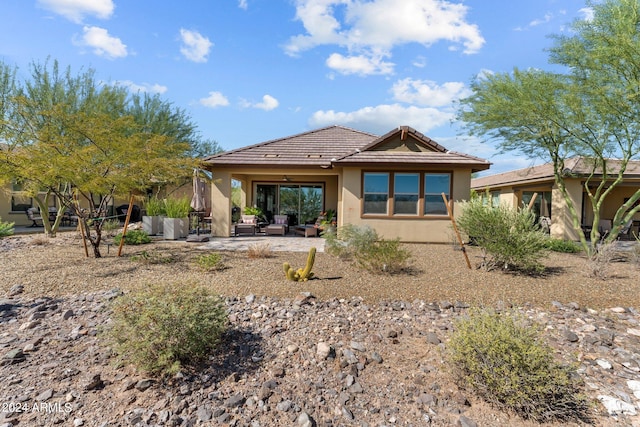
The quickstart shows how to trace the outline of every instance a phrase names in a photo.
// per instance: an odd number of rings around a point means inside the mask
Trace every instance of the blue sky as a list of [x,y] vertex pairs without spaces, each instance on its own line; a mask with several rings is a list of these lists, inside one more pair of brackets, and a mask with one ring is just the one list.
[[550,69],[544,49],[550,45],[549,34],[565,34],[571,21],[590,16],[583,0],[569,0],[226,0],[154,1],[145,0],[2,0],[3,24],[0,28],[0,61],[19,67],[20,76],[27,77],[29,63],[55,59],[64,67],[70,66],[74,74],[93,68],[98,79],[128,85],[133,90],[154,92],[190,113],[204,139],[214,140],[227,150],[336,124],[381,135],[401,125],[410,125],[447,148],[485,158],[493,162],[490,174],[530,165],[532,161],[511,155],[496,156],[494,146],[460,134],[459,124],[453,122],[455,101],[466,95],[472,78],[480,73],[512,71],[513,67]]

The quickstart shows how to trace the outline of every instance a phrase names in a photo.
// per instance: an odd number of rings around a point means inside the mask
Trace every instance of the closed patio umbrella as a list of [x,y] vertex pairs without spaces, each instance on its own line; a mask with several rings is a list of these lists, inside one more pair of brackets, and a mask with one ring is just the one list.
[[186,241],[207,241],[209,237],[200,236],[200,229],[201,213],[203,216],[206,209],[206,201],[205,197],[206,185],[204,179],[199,177],[197,169],[194,169],[193,180],[193,193],[190,205],[194,210],[197,221],[196,230],[196,237],[189,236]]

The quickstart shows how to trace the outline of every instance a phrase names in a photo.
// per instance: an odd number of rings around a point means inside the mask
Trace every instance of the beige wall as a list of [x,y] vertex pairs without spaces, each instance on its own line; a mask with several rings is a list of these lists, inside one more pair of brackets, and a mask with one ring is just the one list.
[[[390,239],[398,238],[404,242],[417,242],[450,243],[455,239],[450,220],[446,217],[439,217],[432,219],[422,217],[413,219],[394,219],[362,218],[361,213],[361,196],[362,179],[361,168],[343,168],[343,188],[341,209],[338,214],[339,220],[339,225],[349,224],[360,225],[367,225],[375,229],[379,236]],[[453,212],[455,217],[460,214],[460,202],[469,199],[471,170],[459,170],[453,172],[452,182],[453,186],[451,198],[454,202]]]

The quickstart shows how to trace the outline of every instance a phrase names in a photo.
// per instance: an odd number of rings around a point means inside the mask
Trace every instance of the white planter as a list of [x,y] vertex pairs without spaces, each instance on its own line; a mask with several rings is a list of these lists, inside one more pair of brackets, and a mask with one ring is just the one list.
[[162,233],[162,229],[163,221],[162,217],[158,216],[143,216],[142,219],[143,226],[143,230],[149,235],[157,235]]
[[189,223],[188,218],[164,218],[163,225],[163,235],[165,239],[171,240],[175,240],[187,237],[189,232]]

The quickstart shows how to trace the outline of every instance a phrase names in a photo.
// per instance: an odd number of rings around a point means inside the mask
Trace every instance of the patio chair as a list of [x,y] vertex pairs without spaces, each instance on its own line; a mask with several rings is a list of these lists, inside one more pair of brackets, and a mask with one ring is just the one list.
[[288,219],[287,215],[274,215],[274,223],[270,224],[265,227],[265,234],[270,235],[281,235],[283,236],[289,233]]
[[[36,209],[37,208],[27,208],[25,212],[28,218],[28,219],[32,221],[32,223],[29,227],[42,227],[43,225],[42,220],[43,220],[41,216],[35,214],[39,214]],[[40,221],[40,224],[38,224],[38,221]]]
[[242,215],[239,223],[234,226],[234,235],[237,236],[242,234],[246,234],[255,235],[257,226],[257,220],[255,215]]

